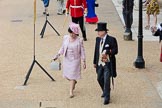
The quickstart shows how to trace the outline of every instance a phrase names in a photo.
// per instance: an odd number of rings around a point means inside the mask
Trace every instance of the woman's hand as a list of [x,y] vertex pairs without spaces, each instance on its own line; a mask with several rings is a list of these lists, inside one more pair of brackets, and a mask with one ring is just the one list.
[[60,55],[61,54],[58,54],[56,55],[52,58],[54,61],[57,60]]
[[143,5],[146,6],[149,4],[150,0],[146,0],[145,4]]
[[59,58],[53,58],[54,61],[58,59]]
[[85,14],[87,14],[87,8],[85,8],[84,11]]
[[87,63],[83,62],[83,69],[86,69],[86,64]]
[[153,34],[157,31],[157,27],[152,26],[151,29],[151,31]]

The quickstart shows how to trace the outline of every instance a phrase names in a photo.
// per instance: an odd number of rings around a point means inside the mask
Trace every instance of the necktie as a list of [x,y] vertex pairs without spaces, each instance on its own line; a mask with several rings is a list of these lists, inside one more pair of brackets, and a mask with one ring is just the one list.
[[101,39],[101,47],[103,43],[103,39]]

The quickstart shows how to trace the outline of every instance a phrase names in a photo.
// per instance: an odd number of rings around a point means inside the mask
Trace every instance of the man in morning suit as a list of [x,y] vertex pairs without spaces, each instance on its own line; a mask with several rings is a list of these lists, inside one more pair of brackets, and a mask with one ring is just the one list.
[[97,31],[99,37],[96,38],[95,48],[94,57],[93,63],[95,68],[96,68],[97,76],[97,80],[103,92],[102,96],[100,97],[104,97],[104,105],[109,104],[110,98],[110,80],[111,76],[112,78],[117,76],[116,71],[116,60],[115,56],[118,52],[118,48],[117,41],[114,37],[108,35],[107,32],[108,31],[107,27],[107,23],[103,22],[101,22],[97,24],[97,29],[94,31]]

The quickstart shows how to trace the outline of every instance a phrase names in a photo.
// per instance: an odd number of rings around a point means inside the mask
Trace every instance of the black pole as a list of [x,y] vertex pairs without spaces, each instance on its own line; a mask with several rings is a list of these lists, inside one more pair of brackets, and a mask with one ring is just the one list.
[[46,15],[46,20],[44,25],[42,29],[40,34],[42,39],[44,35],[44,34],[47,24],[49,24],[57,34],[59,37],[60,35],[58,32],[52,25],[48,20],[47,17],[47,13]]
[[132,34],[130,20],[130,1],[128,0],[126,0],[126,28],[124,34],[124,40],[132,40]]
[[[35,22],[36,18],[35,20],[36,16],[34,16],[34,38],[33,36],[34,40],[33,38],[34,43],[33,41],[33,48],[34,46],[33,51],[34,49],[33,54],[33,61],[30,68],[29,69],[27,74],[26,75],[25,80],[23,85],[26,86],[26,85],[31,73],[35,63],[43,70],[48,77],[50,77],[51,80],[54,81],[55,81],[52,76],[50,76],[50,75],[39,63],[36,59],[35,56],[35,45],[36,47],[35,42]],[[34,15],[35,15],[36,10],[34,10]],[[36,5],[35,4],[34,9],[36,9]]]
[[142,0],[139,0],[139,19],[138,34],[138,55],[135,62],[134,61],[134,66],[137,68],[145,68],[145,62],[143,58],[143,27],[142,12]]

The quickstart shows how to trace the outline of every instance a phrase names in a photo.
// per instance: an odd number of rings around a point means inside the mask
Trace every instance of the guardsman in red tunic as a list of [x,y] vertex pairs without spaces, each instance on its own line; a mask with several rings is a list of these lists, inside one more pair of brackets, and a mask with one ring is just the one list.
[[72,22],[73,22],[78,24],[78,22],[81,29],[82,33],[82,34],[84,41],[87,41],[86,34],[86,32],[84,24],[84,12],[87,12],[87,7],[86,0],[67,0],[66,9],[66,10],[68,14],[70,9],[70,14],[72,18]]

